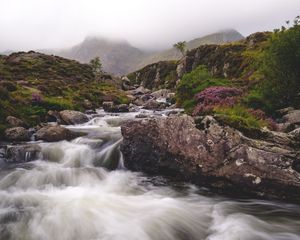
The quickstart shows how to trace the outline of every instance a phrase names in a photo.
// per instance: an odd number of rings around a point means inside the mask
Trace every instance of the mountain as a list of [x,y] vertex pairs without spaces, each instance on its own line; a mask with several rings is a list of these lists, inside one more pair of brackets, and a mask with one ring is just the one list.
[[[131,45],[127,42],[123,40],[121,41],[112,40],[100,37],[87,37],[83,42],[71,48],[59,51],[51,50],[46,50],[42,52],[50,53],[67,58],[79,61],[83,63],[87,63],[96,56],[99,56],[102,62],[103,68],[106,71],[118,75],[124,75],[137,70],[152,63],[169,60],[176,60],[180,59],[181,55],[175,48],[172,48],[162,51],[151,53],[141,50]],[[228,42],[240,40],[244,38],[240,33],[235,30],[226,30],[191,40],[192,41],[187,42],[187,49],[190,50],[205,44],[222,44]]]
[[57,55],[67,58],[76,60],[83,63],[88,63],[92,59],[98,56],[101,58],[103,69],[107,72],[113,73],[117,75],[121,75],[135,69],[131,68],[137,65],[139,60],[146,56],[144,52],[132,46],[126,41],[120,41],[97,37],[87,37],[83,42],[71,48],[60,51],[54,52]]

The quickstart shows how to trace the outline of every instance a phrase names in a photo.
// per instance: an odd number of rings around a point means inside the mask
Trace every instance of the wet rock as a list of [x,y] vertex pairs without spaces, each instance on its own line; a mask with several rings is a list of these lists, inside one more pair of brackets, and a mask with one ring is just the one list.
[[21,127],[28,128],[28,125],[22,120],[12,116],[9,116],[6,118],[6,122],[12,127]]
[[81,134],[76,132],[74,132],[66,128],[62,127],[58,125],[48,125],[44,127],[43,127],[36,132],[35,136],[36,140],[41,140],[49,142],[54,142],[64,140],[71,140],[77,137],[81,136]]
[[60,115],[58,111],[49,110],[47,113],[46,118],[45,117],[46,122],[56,122],[60,124],[63,122]]
[[87,110],[86,109],[85,114],[89,115],[93,115],[98,113],[94,110]]
[[83,103],[84,110],[85,109],[92,109],[93,107],[93,103],[87,99],[85,99]]
[[5,130],[5,136],[7,140],[12,141],[29,141],[31,136],[30,131],[27,130],[23,127],[13,127],[15,128],[10,128]]
[[[230,127],[220,125],[213,117],[207,116],[198,124],[199,130],[191,117],[185,115],[163,118],[145,119],[124,123],[122,127],[123,142],[121,147],[124,157],[126,167],[131,170],[142,171],[151,174],[168,176],[180,180],[189,181],[200,185],[209,187],[217,191],[238,196],[252,196],[298,202],[300,201],[300,173],[296,170],[300,159],[299,144],[287,134],[267,134],[265,139],[258,140],[246,137],[240,132]],[[275,138],[270,140],[271,135]]]
[[129,106],[126,104],[122,104],[116,105],[115,106],[113,102],[103,102],[102,106],[103,106],[104,111],[108,112],[117,113],[125,112],[129,112]]
[[68,110],[63,110],[65,111],[60,111],[60,116],[63,121],[67,124],[69,125],[80,124],[87,122],[89,120],[87,116],[84,114],[78,111]]
[[8,146],[6,147],[5,156],[5,161],[11,163],[16,163],[27,162],[32,161],[37,159],[41,150],[40,146],[33,144],[30,144],[26,145],[22,145]]

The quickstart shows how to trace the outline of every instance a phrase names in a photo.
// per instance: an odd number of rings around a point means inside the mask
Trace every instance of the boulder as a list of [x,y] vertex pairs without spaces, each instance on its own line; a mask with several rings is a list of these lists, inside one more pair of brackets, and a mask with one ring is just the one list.
[[88,117],[84,114],[78,111],[68,110],[63,110],[65,111],[60,111],[60,116],[65,123],[69,125],[80,124],[84,123],[89,121]]
[[22,120],[12,116],[8,116],[6,119],[6,122],[12,127],[22,127],[26,128],[29,126]]
[[287,114],[283,116],[283,120],[285,123],[292,124],[300,124],[300,110],[292,110],[287,113]]
[[170,90],[166,89],[161,89],[159,90],[158,90],[150,94],[156,99],[161,98],[167,98],[167,97],[170,92]]
[[130,93],[128,94],[135,96],[139,96],[147,94],[151,92],[150,90],[143,87],[144,86],[139,86],[139,87],[133,90],[127,92]]
[[31,135],[30,131],[27,130],[23,127],[13,127],[15,128],[10,128],[5,130],[5,136],[7,140],[12,141],[29,141],[31,136]]
[[45,117],[46,122],[57,122],[59,124],[63,123],[62,122],[62,120],[58,111],[53,110],[49,110],[47,113],[46,118]]
[[11,163],[16,163],[27,162],[32,161],[37,159],[41,150],[41,147],[35,144],[30,144],[26,145],[15,145],[7,146],[6,149],[4,157],[5,161]]
[[[300,202],[300,183],[299,162],[300,154],[299,143],[287,135],[265,134],[268,138],[261,140],[248,138],[238,131],[230,127],[221,125],[211,116],[206,117],[196,125],[191,117],[184,115],[165,118],[144,119],[123,123],[122,128],[123,141],[121,148],[124,157],[125,165],[128,169],[145,172],[149,174],[162,175],[208,187],[216,191],[237,196],[245,196],[284,200],[292,202]],[[271,136],[275,137],[270,141]]]
[[103,106],[104,111],[109,112],[118,113],[125,112],[129,112],[129,106],[126,104],[122,104],[116,105],[115,106],[113,102],[103,102],[102,106]]
[[74,132],[66,128],[62,127],[58,125],[48,125],[44,127],[43,127],[36,132],[35,136],[36,140],[41,140],[49,142],[54,142],[64,140],[71,140],[77,137],[81,136],[81,134],[76,132]]
[[149,110],[161,110],[166,108],[166,104],[165,103],[156,101],[156,100],[151,99],[149,100],[144,104],[143,108]]

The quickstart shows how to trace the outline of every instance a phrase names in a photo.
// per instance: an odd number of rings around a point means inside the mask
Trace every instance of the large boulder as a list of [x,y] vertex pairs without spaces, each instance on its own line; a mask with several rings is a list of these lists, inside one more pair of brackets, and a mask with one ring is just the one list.
[[209,187],[223,193],[247,196],[252,196],[298,202],[300,201],[300,183],[299,162],[300,154],[299,149],[299,143],[287,135],[263,134],[267,136],[265,140],[250,139],[235,129],[221,125],[212,117],[208,116],[198,123],[196,128],[193,118],[185,115],[165,118],[146,119],[127,122],[122,125],[122,134],[124,139],[121,148],[127,168],[136,171],[143,171],[150,174],[169,176],[181,180],[190,181],[197,184]]
[[153,99],[151,99],[147,101],[143,106],[144,109],[151,110],[161,110],[166,108],[167,106],[167,104],[163,102],[159,102]]
[[60,116],[63,121],[67,124],[69,125],[80,124],[87,122],[89,120],[87,116],[84,114],[78,111],[68,110],[63,110],[65,111],[60,111]]
[[29,131],[23,127],[12,127],[14,128],[9,128],[5,130],[5,136],[7,140],[12,141],[29,141],[31,136],[31,135],[30,131]]
[[170,90],[166,89],[162,89],[158,90],[154,92],[151,93],[152,96],[157,99],[160,98],[167,98],[167,97],[170,92]]
[[36,140],[41,140],[49,142],[54,142],[64,140],[71,140],[75,138],[80,136],[82,134],[74,132],[66,128],[62,127],[58,125],[48,125],[44,127],[43,127],[36,132],[35,136]]
[[6,118],[6,122],[12,127],[22,127],[27,128],[28,126],[24,121],[13,116],[9,116]]

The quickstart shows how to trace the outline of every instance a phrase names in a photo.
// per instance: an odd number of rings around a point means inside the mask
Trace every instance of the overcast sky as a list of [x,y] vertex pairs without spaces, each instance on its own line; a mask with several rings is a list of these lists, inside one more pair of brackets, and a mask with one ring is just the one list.
[[175,42],[181,40],[188,40],[226,28],[233,28],[245,35],[258,31],[271,30],[283,24],[286,20],[291,19],[300,14],[300,0],[0,0],[0,51],[9,50],[25,50],[47,48],[60,48],[69,47],[80,42],[88,35],[100,35],[110,37],[127,39],[133,45],[143,48],[157,48],[168,47]]

